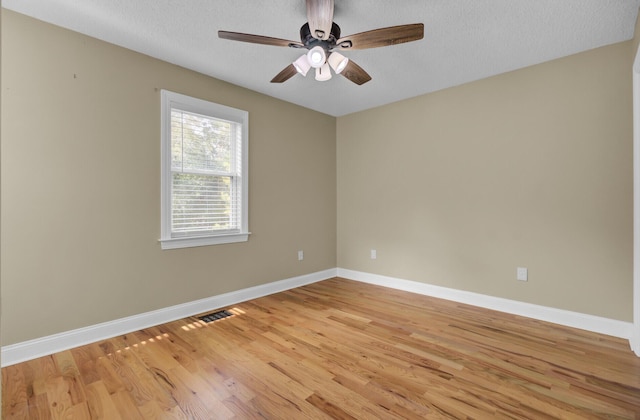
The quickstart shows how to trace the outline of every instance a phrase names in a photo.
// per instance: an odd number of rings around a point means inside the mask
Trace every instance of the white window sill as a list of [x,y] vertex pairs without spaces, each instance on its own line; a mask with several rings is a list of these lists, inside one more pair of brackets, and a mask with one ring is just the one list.
[[245,233],[239,233],[210,236],[175,238],[160,239],[161,247],[163,250],[214,245],[242,242],[247,242],[250,232]]

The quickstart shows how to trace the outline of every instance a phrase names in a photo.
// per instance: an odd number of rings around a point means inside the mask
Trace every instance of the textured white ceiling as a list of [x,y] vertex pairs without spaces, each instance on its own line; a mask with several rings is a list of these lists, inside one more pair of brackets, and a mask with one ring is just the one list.
[[305,79],[299,74],[283,84],[270,84],[271,78],[301,54],[295,49],[251,44],[218,39],[217,30],[251,33],[299,41],[299,27],[306,21],[305,0],[92,0],[3,0],[3,7],[191,69],[231,83],[334,116],[339,116],[427,93],[632,38],[640,0],[410,0],[396,1],[380,0],[358,1],[336,0],[334,21],[340,26],[344,36],[382,27],[413,23],[425,23],[425,36],[423,40],[400,45],[344,53],[372,75],[373,80],[359,87],[339,75],[326,82],[315,82],[311,71]]

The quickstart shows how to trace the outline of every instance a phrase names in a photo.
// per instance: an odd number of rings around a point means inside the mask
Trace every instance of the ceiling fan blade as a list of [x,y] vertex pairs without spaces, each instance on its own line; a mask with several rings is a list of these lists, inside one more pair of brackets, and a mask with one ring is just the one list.
[[234,32],[224,31],[218,31],[219,38],[237,41],[259,44],[265,45],[289,47],[300,48],[304,48],[304,45],[300,42],[264,36]]
[[290,65],[286,67],[271,80],[271,83],[282,83],[286,81],[298,73],[293,64],[290,64]]
[[424,37],[424,24],[418,23],[416,24],[411,24],[382,28],[364,32],[340,38],[336,43],[336,48],[343,49],[363,49],[389,46],[419,40]]
[[347,64],[340,74],[358,85],[361,85],[371,80],[371,76],[367,72],[354,62],[350,58]]
[[334,12],[334,0],[306,0],[307,14],[307,18],[311,32],[311,34],[315,39],[327,40],[331,34]]

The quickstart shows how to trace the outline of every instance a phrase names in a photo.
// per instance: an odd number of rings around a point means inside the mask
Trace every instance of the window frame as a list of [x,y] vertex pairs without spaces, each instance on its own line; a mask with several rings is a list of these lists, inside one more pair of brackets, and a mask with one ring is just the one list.
[[[161,236],[160,241],[162,250],[242,242],[247,241],[250,234],[248,227],[248,112],[208,101],[162,89],[161,94]],[[239,214],[241,219],[238,231],[199,235],[192,234],[188,235],[172,236],[171,226],[172,210],[171,124],[171,112],[173,108],[215,118],[234,122],[240,124],[242,130],[240,143],[241,151],[240,163],[241,167],[240,176],[241,190],[239,200]]]

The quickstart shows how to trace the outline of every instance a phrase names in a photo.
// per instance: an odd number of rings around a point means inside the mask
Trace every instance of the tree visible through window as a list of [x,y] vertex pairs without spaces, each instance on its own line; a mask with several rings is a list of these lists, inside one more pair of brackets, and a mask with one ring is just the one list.
[[[163,90],[163,164],[170,167],[166,175],[163,167],[163,179],[168,185],[163,185],[163,192],[171,197],[163,197],[163,248],[202,245],[246,240],[247,231],[246,210],[246,162],[247,112],[241,111],[169,92]],[[171,159],[168,165],[165,159]],[[168,121],[170,128],[165,127]]]

